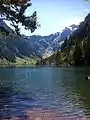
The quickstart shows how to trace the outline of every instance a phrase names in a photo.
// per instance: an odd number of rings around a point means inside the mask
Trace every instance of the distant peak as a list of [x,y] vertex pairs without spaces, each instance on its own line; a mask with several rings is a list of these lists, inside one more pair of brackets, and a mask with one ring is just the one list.
[[73,29],[78,27],[78,25],[73,24],[68,27],[71,27]]

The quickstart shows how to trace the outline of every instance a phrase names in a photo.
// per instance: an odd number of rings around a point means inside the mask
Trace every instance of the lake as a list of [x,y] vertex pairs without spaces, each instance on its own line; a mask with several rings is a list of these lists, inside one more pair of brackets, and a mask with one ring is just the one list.
[[84,67],[71,68],[43,67],[32,67],[30,68],[0,68],[0,117],[10,116],[11,115],[19,115],[24,113],[24,110],[28,109],[37,108],[42,108],[46,109],[48,108],[53,109],[59,111],[62,116],[65,115],[63,116],[71,115],[69,116],[76,115],[81,116],[90,115],[90,82],[89,80],[85,80],[85,76],[87,76],[90,71],[90,68]]

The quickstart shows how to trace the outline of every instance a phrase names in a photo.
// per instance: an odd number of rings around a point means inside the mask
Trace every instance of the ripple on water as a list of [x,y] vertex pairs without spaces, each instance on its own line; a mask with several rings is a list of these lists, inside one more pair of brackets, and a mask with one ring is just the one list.
[[2,84],[0,84],[0,116],[3,116],[16,113],[16,114],[23,113],[25,109],[32,108],[36,107],[36,108],[40,107],[49,108],[56,110],[61,113],[62,113],[62,116],[84,116],[84,114],[90,114],[90,97],[89,92],[88,92],[90,87],[89,82],[89,80],[87,84],[87,81],[83,80],[84,75],[90,70],[84,69],[78,69],[78,70],[75,68],[49,68],[51,67],[45,68],[47,67],[43,68],[44,67],[40,68],[23,68],[7,69],[9,68],[2,69],[0,68],[0,78]]

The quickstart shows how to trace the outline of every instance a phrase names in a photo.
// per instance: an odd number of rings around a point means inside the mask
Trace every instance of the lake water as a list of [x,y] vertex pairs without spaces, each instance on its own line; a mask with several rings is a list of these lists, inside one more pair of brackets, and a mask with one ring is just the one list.
[[30,68],[0,68],[0,117],[3,116],[18,115],[23,114],[24,110],[32,108],[47,108],[54,109],[58,111],[63,115],[77,115],[79,116],[90,115],[90,82],[89,80],[85,80],[85,76],[87,76],[90,71],[90,68],[80,67],[82,68],[66,68],[48,67],[34,67]]

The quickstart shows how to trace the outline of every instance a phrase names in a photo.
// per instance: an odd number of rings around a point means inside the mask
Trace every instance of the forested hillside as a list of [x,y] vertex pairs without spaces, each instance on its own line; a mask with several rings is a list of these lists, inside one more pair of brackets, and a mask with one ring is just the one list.
[[75,31],[73,33],[71,37],[70,35],[70,38],[66,40],[62,46],[61,51],[61,52],[67,61],[68,63],[72,65],[72,64],[77,65],[90,65],[90,14],[88,14],[85,18],[85,19],[84,21],[80,23],[79,28]]
[[[19,61],[24,61],[23,62],[23,64],[29,62],[24,58],[27,57],[32,58],[32,60],[34,56],[34,59],[40,59],[41,56],[45,56],[43,57],[49,56],[55,52],[62,47],[61,46],[61,45],[64,41],[66,37],[70,36],[70,35],[74,29],[78,28],[78,26],[77,25],[73,25],[69,27],[71,28],[65,27],[65,29],[63,29],[61,33],[59,32],[57,32],[57,33],[46,36],[41,36],[37,35],[29,36],[28,37],[23,35],[19,36],[17,36],[13,30],[9,27],[8,26],[4,21],[3,19],[0,19],[0,58],[2,61],[0,63],[1,64],[4,59],[7,60],[7,61],[3,62],[4,64],[8,61],[11,62],[12,64],[12,62],[16,63],[17,62],[17,58],[19,58]],[[28,59],[29,61],[31,60],[29,59]],[[18,63],[21,64],[20,62]]]
[[51,56],[50,57],[43,60],[41,60],[45,62],[42,64],[48,64],[46,63],[50,64],[63,65],[61,64],[70,65],[76,65],[74,66],[81,65],[90,65],[90,13],[84,18],[86,19],[82,22],[80,24],[77,30],[75,30],[69,38],[66,38],[66,39],[63,44],[62,43],[61,49]]
[[17,64],[31,64],[35,63],[33,61],[35,58],[35,61],[38,55],[39,54],[34,52],[36,52],[33,48],[31,43],[29,42],[28,44],[28,41],[26,37],[27,36],[17,36],[13,30],[9,27],[8,26],[3,20],[4,19],[0,19],[0,65],[4,65]]

